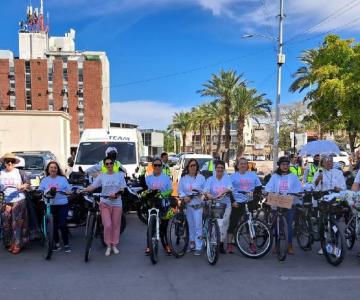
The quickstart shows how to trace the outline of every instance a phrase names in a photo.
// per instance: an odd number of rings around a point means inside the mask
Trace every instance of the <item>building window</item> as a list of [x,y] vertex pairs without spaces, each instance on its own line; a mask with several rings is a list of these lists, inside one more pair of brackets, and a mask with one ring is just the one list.
[[40,81],[41,81],[41,77],[37,77],[37,80]]
[[67,68],[63,68],[63,80],[66,81],[68,80],[68,75]]
[[41,97],[41,93],[38,93],[38,97]]
[[26,88],[30,89],[31,87],[31,78],[29,74],[27,74],[26,77]]
[[26,73],[30,73],[30,61],[26,61],[25,64],[25,71]]
[[80,68],[78,70],[78,80],[79,82],[83,82],[83,70],[84,69]]
[[15,70],[15,68],[14,67],[10,67],[9,70],[10,74],[14,74]]

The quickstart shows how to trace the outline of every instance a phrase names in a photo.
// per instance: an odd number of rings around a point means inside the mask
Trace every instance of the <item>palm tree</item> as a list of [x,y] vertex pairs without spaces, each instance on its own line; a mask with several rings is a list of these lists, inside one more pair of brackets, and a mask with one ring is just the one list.
[[179,113],[175,113],[173,116],[172,124],[168,127],[172,129],[172,130],[176,130],[180,131],[182,138],[182,151],[186,151],[186,137],[187,133],[190,129],[190,124],[191,126],[190,119],[190,113],[188,112],[181,112]]
[[309,49],[311,50],[306,50],[301,54],[300,59],[305,65],[300,67],[292,76],[296,78],[289,88],[289,91],[293,93],[297,91],[301,92],[305,89],[309,87],[315,82],[313,76],[313,70],[314,62],[319,53],[318,49]]
[[235,91],[232,100],[232,105],[233,109],[232,111],[233,119],[236,121],[238,146],[237,151],[237,157],[241,156],[245,150],[244,137],[244,131],[245,123],[248,118],[252,118],[259,123],[258,117],[263,117],[268,116],[271,111],[271,100],[265,98],[265,94],[259,94],[255,88],[250,89],[243,86],[238,86]]
[[211,101],[213,102],[206,103],[204,106],[205,116],[205,121],[207,125],[209,136],[209,144],[207,152],[208,154],[212,154],[212,146],[213,130],[219,129],[220,131],[219,135],[220,139],[218,137],[218,143],[216,151],[216,153],[218,153],[220,149],[221,143],[221,134],[223,129],[224,119],[223,112],[219,103],[215,101]]
[[[200,144],[201,152],[204,153],[205,149],[205,137],[206,137],[205,133],[205,129],[206,117],[207,117],[204,105],[200,105],[191,109],[191,127],[193,131],[194,135],[194,140],[197,132],[199,132],[200,140]],[[194,147],[193,152],[195,149]],[[194,141],[195,144],[195,139]]]
[[219,76],[212,74],[211,80],[203,84],[203,89],[198,91],[202,96],[209,96],[215,98],[215,101],[222,103],[224,107],[225,119],[225,140],[226,162],[228,162],[229,158],[228,152],[230,147],[230,140],[231,138],[230,133],[231,101],[234,92],[237,86],[244,84],[244,81],[241,81],[242,74],[237,76],[236,71],[231,70],[227,71],[221,70]]

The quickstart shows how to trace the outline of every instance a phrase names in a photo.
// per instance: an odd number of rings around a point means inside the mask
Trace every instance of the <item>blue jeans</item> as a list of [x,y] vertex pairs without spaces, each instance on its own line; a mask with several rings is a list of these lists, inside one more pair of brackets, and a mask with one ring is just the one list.
[[288,212],[286,214],[286,219],[288,227],[288,243],[292,243],[293,231],[293,223],[295,212],[295,208],[293,205],[292,208],[288,210]]

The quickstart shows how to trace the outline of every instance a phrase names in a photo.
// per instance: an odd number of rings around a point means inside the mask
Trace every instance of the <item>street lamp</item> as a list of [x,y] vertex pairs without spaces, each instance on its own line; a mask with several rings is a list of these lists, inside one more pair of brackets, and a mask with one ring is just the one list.
[[280,118],[280,108],[281,86],[282,66],[285,62],[285,56],[283,53],[283,31],[284,9],[284,0],[280,0],[279,28],[279,35],[277,39],[273,37],[265,35],[259,34],[246,34],[241,37],[244,38],[260,37],[272,40],[277,40],[278,44],[277,59],[277,89],[275,107],[275,115],[274,132],[273,155],[273,170],[275,170],[277,166],[277,163],[279,151],[278,143],[279,143]]

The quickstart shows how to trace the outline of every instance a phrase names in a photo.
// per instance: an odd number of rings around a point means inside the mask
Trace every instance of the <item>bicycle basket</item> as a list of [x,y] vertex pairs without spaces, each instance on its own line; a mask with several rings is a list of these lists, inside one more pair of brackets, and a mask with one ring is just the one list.
[[227,206],[226,204],[222,203],[215,202],[210,205],[210,217],[213,218],[222,219],[224,215],[225,211],[225,210]]

